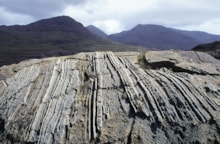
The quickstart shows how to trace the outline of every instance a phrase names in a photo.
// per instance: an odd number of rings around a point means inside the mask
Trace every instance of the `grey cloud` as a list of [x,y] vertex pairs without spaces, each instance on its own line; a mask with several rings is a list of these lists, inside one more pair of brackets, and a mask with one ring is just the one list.
[[[13,24],[24,21],[25,22],[33,21],[45,18],[61,15],[66,15],[70,16],[86,25],[88,25],[98,21],[114,20],[118,22],[123,30],[131,29],[133,27],[138,24],[158,24],[163,25],[169,27],[188,27],[191,25],[195,26],[203,24],[211,20],[216,27],[215,19],[220,19],[219,15],[220,11],[220,0],[214,0],[210,1],[206,0],[195,0],[188,2],[181,0],[149,0],[148,2],[155,4],[153,7],[149,7],[143,4],[144,0],[123,0],[117,1],[121,4],[122,3],[130,2],[130,7],[122,6],[116,4],[117,0],[50,0],[0,0],[0,24],[8,23]],[[138,2],[142,2],[143,5],[137,4]],[[105,4],[106,1],[110,6]],[[5,13],[1,13],[2,10]],[[134,7],[131,6],[133,3]]]
[[[216,9],[212,7],[207,7],[206,9],[198,7],[185,7],[180,5],[164,4],[162,5],[164,6],[158,6],[158,8],[150,11],[147,10],[141,13],[140,15],[123,18],[121,19],[121,23],[125,24],[124,29],[129,29],[140,23],[143,24],[158,24],[170,27],[177,27],[175,28],[182,27],[192,25],[200,25],[205,22],[214,19],[218,19],[219,17],[220,9]],[[219,1],[215,6],[219,4],[220,4]]]
[[31,16],[24,14],[13,13],[7,12],[4,8],[0,6],[0,25],[7,25],[22,24],[26,24],[34,21],[34,20]]
[[78,5],[83,3],[87,0],[1,0],[0,2],[0,6],[4,7],[5,10],[10,13],[16,13],[28,15],[36,19],[38,19],[44,17],[48,17],[53,16],[59,14],[59,12],[63,12],[62,11],[66,6],[71,5]]

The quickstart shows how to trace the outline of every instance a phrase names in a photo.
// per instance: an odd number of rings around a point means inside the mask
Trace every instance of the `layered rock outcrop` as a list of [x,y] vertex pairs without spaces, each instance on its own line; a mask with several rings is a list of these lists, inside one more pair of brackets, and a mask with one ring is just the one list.
[[103,52],[81,53],[76,55],[43,59],[35,59],[22,62],[16,65],[5,66],[0,68],[0,141],[6,143],[119,143],[220,143],[220,62],[207,54],[195,52],[171,51],[150,51],[146,53],[121,53]]

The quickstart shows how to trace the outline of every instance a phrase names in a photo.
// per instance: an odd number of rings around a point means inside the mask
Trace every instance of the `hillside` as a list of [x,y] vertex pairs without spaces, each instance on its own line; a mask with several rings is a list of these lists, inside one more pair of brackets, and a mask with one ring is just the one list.
[[106,38],[108,35],[101,30],[94,26],[92,25],[90,25],[86,27],[91,33],[97,36],[104,38]]
[[192,31],[186,31],[169,28],[158,25],[152,25],[148,24],[150,25],[138,25],[132,29],[130,30],[108,36],[108,38],[114,41],[115,41],[127,44],[134,45],[143,46],[148,48],[163,49],[163,50],[172,49],[187,50],[191,49],[197,45],[199,44],[216,41],[216,40],[220,40],[220,36],[216,35],[214,35],[202,32]]
[[26,25],[4,26],[0,26],[0,66],[15,63],[24,60],[32,58],[38,58],[52,56],[68,55],[73,54],[80,52],[99,51],[104,51],[108,50],[115,51],[137,51],[141,49],[139,48],[125,45],[117,43],[102,39],[90,33],[83,25],[69,17],[65,16],[56,17],[42,20]]
[[216,35],[207,33],[206,32],[198,31],[188,31],[184,30],[172,29],[180,33],[190,37],[197,40],[199,43],[200,41],[200,44],[204,43],[208,43],[220,40],[220,35]]
[[192,50],[197,51],[206,52],[218,59],[220,59],[220,41],[216,41],[216,42],[205,44],[199,45],[193,48]]
[[51,143],[86,143],[90,144],[99,143],[127,143],[131,144],[144,143],[155,143],[159,144],[170,143],[220,143],[220,89],[219,85],[220,81],[220,62],[209,55],[201,52],[183,51],[149,51],[146,53],[132,53],[126,52],[122,53],[102,52],[81,53],[63,57],[57,57],[24,61],[16,65],[0,67],[0,141],[4,143],[36,143],[40,144]]

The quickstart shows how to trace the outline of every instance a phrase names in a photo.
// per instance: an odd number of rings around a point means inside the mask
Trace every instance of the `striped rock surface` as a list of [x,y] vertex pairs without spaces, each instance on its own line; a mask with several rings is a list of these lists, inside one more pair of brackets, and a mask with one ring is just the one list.
[[44,59],[34,59],[3,67],[0,68],[0,142],[7,143],[57,143],[61,144],[80,143],[158,143],[220,143],[220,62],[207,54],[202,53],[178,51],[150,51],[146,53],[133,53],[135,52],[121,53],[103,52],[81,53],[75,55],[63,57],[56,57]]

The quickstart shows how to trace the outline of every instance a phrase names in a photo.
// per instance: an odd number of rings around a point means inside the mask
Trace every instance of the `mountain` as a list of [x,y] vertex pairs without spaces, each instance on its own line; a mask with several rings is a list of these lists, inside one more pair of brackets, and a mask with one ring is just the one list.
[[198,31],[188,31],[184,30],[172,29],[180,33],[190,37],[194,39],[195,39],[201,43],[208,43],[220,40],[220,35],[209,34],[209,33]]
[[0,142],[5,144],[16,143],[23,143],[54,144],[61,143],[66,144],[77,143],[96,144],[94,143],[107,144],[111,143],[126,144],[161,144],[168,143],[175,144],[220,143],[220,80],[219,61],[207,54],[199,52],[187,51],[149,51],[146,53],[137,53],[126,52],[122,53],[102,52],[79,53],[75,55],[23,61],[18,64],[0,67]]
[[107,34],[103,32],[103,31],[92,25],[90,25],[86,27],[91,33],[95,35],[100,37],[105,38],[107,37]]
[[148,24],[150,25],[138,25],[132,29],[130,30],[115,34],[110,35],[108,38],[114,41],[115,41],[127,44],[134,45],[143,46],[148,48],[165,49],[177,49],[188,50],[194,47],[199,44],[213,41],[220,40],[220,36],[216,35],[212,35],[207,33],[201,32],[191,31],[193,32],[180,30],[164,27],[165,26],[156,25],[152,25]]
[[68,55],[73,54],[80,52],[97,51],[104,51],[108,50],[115,51],[125,51],[129,50],[134,51],[140,49],[136,47],[128,46],[121,44],[102,39],[90,33],[83,25],[71,18],[66,16],[61,16],[52,18],[45,19],[26,25],[2,26],[0,26],[0,66],[15,63],[24,60],[32,58],[38,58],[52,56]]
[[197,46],[192,49],[192,50],[197,51],[207,52],[208,53],[218,59],[220,59],[220,41],[216,41],[216,42],[206,44],[202,44]]

